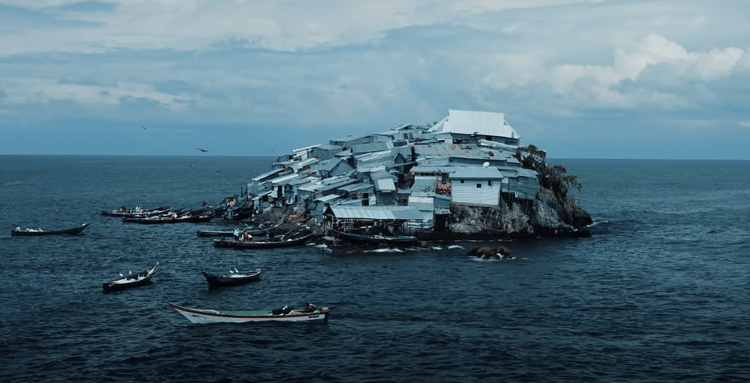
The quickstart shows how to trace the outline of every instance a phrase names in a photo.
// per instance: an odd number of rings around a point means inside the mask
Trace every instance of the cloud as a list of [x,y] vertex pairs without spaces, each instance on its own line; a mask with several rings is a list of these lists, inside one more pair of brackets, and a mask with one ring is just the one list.
[[[729,76],[735,70],[741,70],[740,63],[745,53],[743,49],[732,47],[716,48],[703,52],[690,52],[679,44],[660,35],[651,34],[628,47],[615,48],[613,65],[589,65],[569,64],[557,65],[551,70],[550,83],[553,93],[563,96],[569,96],[596,103],[603,106],[624,107],[655,103],[666,107],[685,106],[678,95],[665,93],[653,89],[647,90],[656,83],[673,83],[677,81],[710,81]],[[644,73],[649,70],[656,71],[660,76],[651,76],[646,79],[654,82],[644,82]],[[634,84],[635,92],[623,92],[625,83]]]

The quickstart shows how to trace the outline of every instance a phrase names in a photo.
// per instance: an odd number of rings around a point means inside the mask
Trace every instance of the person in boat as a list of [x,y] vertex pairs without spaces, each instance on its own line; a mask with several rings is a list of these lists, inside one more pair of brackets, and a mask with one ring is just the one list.
[[304,311],[307,312],[313,312],[316,310],[316,306],[313,304],[309,302],[308,302],[305,307]]
[[247,231],[243,231],[241,240],[244,241],[252,241],[252,235],[248,234]]
[[292,310],[288,308],[288,305],[285,305],[284,307],[280,309],[276,309],[272,310],[272,315],[285,315],[290,313],[291,311]]

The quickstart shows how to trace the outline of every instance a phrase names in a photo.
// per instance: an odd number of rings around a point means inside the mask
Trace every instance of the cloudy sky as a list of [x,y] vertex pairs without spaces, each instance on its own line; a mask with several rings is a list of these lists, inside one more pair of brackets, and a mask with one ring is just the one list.
[[750,159],[750,2],[739,0],[383,0],[114,0],[110,1],[0,0],[0,154],[64,154],[197,155],[197,146],[210,150],[210,155],[275,155],[340,137],[380,132],[404,123],[427,124],[441,119],[452,109],[501,112],[522,137],[522,142],[546,149],[553,158]]

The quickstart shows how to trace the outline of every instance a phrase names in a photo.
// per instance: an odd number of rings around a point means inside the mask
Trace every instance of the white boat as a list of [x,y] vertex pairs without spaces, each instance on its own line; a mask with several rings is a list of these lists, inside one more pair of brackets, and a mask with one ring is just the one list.
[[303,310],[290,310],[285,306],[284,308],[270,311],[221,311],[210,309],[198,309],[181,306],[170,302],[169,306],[179,312],[193,323],[201,324],[218,323],[237,323],[274,321],[281,322],[294,322],[318,320],[327,320],[330,310],[326,307],[317,310],[314,305],[310,304]]

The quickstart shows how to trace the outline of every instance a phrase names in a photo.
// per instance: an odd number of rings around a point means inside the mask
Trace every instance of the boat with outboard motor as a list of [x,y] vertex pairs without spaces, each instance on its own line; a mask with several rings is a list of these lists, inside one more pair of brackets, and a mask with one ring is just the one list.
[[308,303],[304,310],[293,310],[284,305],[284,308],[267,311],[221,311],[210,309],[199,309],[182,306],[172,303],[168,303],[170,307],[174,309],[180,313],[193,323],[201,324],[218,323],[232,323],[265,322],[271,321],[282,322],[295,322],[319,320],[327,321],[330,311],[326,306],[318,310],[312,303]]

